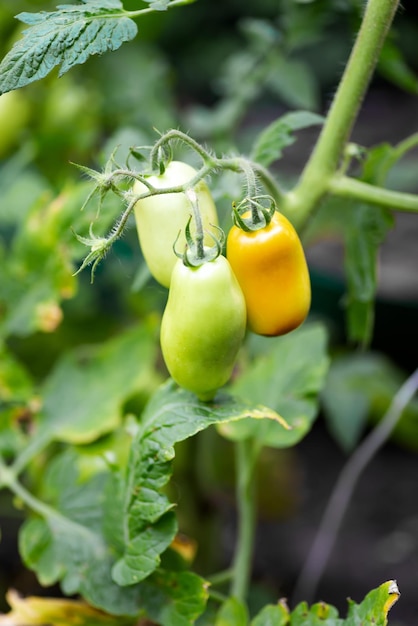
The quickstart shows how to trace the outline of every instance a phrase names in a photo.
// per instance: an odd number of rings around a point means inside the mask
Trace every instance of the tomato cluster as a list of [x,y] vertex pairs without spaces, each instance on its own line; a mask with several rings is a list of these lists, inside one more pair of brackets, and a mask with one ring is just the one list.
[[[218,222],[215,206],[208,187],[201,181],[193,187],[205,235],[202,258],[198,262],[188,263],[187,251],[190,237],[189,226],[191,210],[190,199],[182,192],[173,192],[169,189],[193,181],[197,173],[190,165],[172,160],[161,175],[149,177],[147,182],[162,193],[138,199],[134,209],[140,244],[150,271],[156,280],[169,289],[168,299],[161,323],[161,348],[166,365],[171,376],[180,386],[193,392],[203,401],[212,400],[216,393],[230,378],[247,328],[258,335],[277,336],[290,332],[302,324],[309,312],[311,297],[309,274],[302,245],[294,228],[285,216],[275,211],[247,229],[242,228],[244,221],[251,224],[251,213],[243,214],[243,219],[231,227],[227,239],[226,256],[219,255],[205,257],[210,240],[214,238]],[[137,181],[134,186],[134,194],[143,195],[151,188]],[[182,256],[174,248],[187,250]]]

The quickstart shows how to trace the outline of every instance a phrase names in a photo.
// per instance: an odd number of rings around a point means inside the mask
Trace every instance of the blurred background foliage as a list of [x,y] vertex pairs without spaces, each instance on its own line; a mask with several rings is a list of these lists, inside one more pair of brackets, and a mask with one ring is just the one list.
[[[23,445],[31,427],[31,412],[40,386],[62,356],[73,347],[105,341],[140,320],[149,325],[157,346],[156,324],[165,303],[167,293],[148,277],[132,227],[99,267],[93,287],[88,271],[73,276],[86,251],[72,233],[86,234],[97,213],[94,203],[79,211],[91,187],[73,163],[102,168],[115,146],[119,146],[117,157],[122,163],[130,147],[153,144],[159,133],[176,126],[221,152],[246,151],[255,135],[267,124],[289,110],[303,109],[325,114],[352,45],[363,4],[361,0],[224,0],[216,3],[200,0],[190,6],[145,16],[138,23],[138,39],[103,57],[95,57],[57,80],[55,71],[46,79],[0,97],[0,430],[8,432],[9,453]],[[311,319],[320,319],[327,324],[335,357],[323,396],[323,409],[330,433],[345,452],[352,450],[369,424],[383,414],[404,373],[416,365],[416,351],[410,339],[416,318],[418,300],[381,299],[378,303],[376,332],[372,347],[380,353],[354,354],[346,343],[343,315],[343,278],[311,265],[314,295]],[[186,531],[216,538],[219,521],[210,511],[232,503],[233,468],[228,465],[230,443],[209,430],[179,447],[174,485],[183,485],[181,514]],[[366,142],[403,139],[394,133],[391,116],[397,117],[395,107],[416,106],[418,59],[416,52],[418,9],[413,0],[403,2],[384,50],[371,91],[387,97],[394,107],[381,122],[377,134],[368,133],[375,120],[373,112],[360,123],[360,138]],[[291,518],[301,497],[299,467],[293,451],[266,450],[260,469],[260,508],[265,518]],[[13,16],[23,11],[54,10],[56,3],[45,0],[2,0],[0,7],[0,57],[4,56],[19,36],[22,26]],[[285,187],[294,181],[312,147],[318,128],[301,132],[298,143],[287,150],[275,173]],[[418,447],[418,405],[411,405],[395,436],[398,443],[415,451]],[[214,184],[214,195],[222,215],[228,217],[231,200],[240,193],[239,181],[226,174]],[[158,355],[143,395],[130,399],[125,408],[126,414],[137,413],[166,372]],[[417,153],[411,152],[409,160],[392,173],[393,186],[416,191]],[[120,201],[109,197],[95,226],[95,234],[105,233],[121,211]],[[4,518],[3,533],[14,533],[16,513],[3,493],[0,505]],[[208,541],[201,553],[203,564],[220,558]],[[82,464],[101,453],[83,445],[78,452]],[[16,565],[15,577],[23,576],[13,555],[6,554],[3,559]],[[125,9],[138,8],[139,0],[124,0]],[[389,331],[395,327],[402,327],[394,345]],[[268,349],[255,340],[247,350]],[[11,584],[7,574],[2,573],[5,587]]]

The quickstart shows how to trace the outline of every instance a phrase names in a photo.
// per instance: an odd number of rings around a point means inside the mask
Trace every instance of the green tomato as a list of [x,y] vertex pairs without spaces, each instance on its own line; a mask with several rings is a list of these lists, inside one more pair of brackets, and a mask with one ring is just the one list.
[[218,389],[226,383],[231,376],[238,352],[244,338],[246,326],[246,308],[244,296],[229,263],[222,255],[198,267],[187,267],[178,259],[173,271],[169,295],[161,326],[161,348],[166,365],[172,377],[180,386],[193,392],[203,401],[211,400]]
[[[183,252],[185,244],[184,230],[193,209],[190,202],[184,193],[168,193],[149,197],[138,201],[135,206],[135,216],[139,240],[145,260],[153,277],[161,284],[166,287],[170,286],[171,274],[177,259],[172,247],[180,233],[177,243],[177,249]],[[177,161],[173,161],[168,164],[164,173],[158,176],[150,176],[148,180],[155,188],[162,189],[182,185],[193,179],[196,174],[196,170],[188,164]],[[205,244],[209,245],[213,242],[208,232],[216,233],[215,227],[218,223],[216,208],[208,187],[203,180],[194,187],[205,233]],[[141,194],[147,191],[147,187],[140,181],[136,181],[133,187],[134,194]],[[191,234],[195,235],[195,227],[192,219]]]
[[18,147],[22,132],[25,128],[29,120],[30,114],[30,105],[20,91],[11,91],[0,96],[0,158],[5,157],[13,149]]

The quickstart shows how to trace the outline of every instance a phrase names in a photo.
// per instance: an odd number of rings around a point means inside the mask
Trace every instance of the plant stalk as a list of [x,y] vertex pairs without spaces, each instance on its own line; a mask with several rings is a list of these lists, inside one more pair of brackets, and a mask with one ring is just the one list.
[[329,189],[334,195],[341,197],[355,199],[370,204],[374,204],[394,210],[408,212],[418,212],[418,195],[391,190],[375,186],[350,177],[336,175],[330,180]]
[[330,180],[338,168],[344,147],[348,140],[379,57],[381,49],[399,4],[399,0],[368,0],[360,29],[358,35],[320,135],[296,187],[286,195],[286,212],[297,228],[301,228],[321,199],[329,190]]
[[233,574],[231,590],[231,594],[243,603],[246,598],[250,580],[252,560],[254,547],[254,540],[256,517],[256,495],[255,474],[256,462],[258,458],[260,449],[258,442],[252,439],[237,442],[236,447],[237,486],[236,490],[238,513],[238,534],[232,570]]

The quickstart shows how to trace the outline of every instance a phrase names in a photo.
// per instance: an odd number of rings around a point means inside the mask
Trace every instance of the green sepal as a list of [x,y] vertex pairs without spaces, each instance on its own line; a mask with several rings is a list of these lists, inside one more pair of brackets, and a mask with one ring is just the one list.
[[151,158],[151,170],[154,172],[158,172],[158,176],[163,176],[169,163],[173,160],[173,153],[171,145],[167,143],[159,146],[154,157],[155,158]]
[[148,154],[147,156],[143,153],[152,149],[152,146],[132,146],[129,148],[127,156],[125,162],[126,167],[130,169],[130,162],[132,158],[139,162],[143,163],[148,160]]
[[[235,225],[246,232],[256,231],[265,228],[269,225],[274,214],[277,208],[275,201],[270,195],[260,195],[253,198],[245,198],[237,205],[233,201],[232,208],[232,218]],[[251,214],[249,217],[242,217],[242,215],[250,210]],[[268,206],[264,206],[263,201],[268,202]]]
[[190,216],[186,225],[185,230],[186,245],[183,252],[179,252],[176,250],[176,246],[180,233],[180,231],[173,246],[173,250],[177,257],[182,259],[183,263],[188,267],[198,267],[206,263],[214,260],[221,255],[225,240],[225,235],[223,230],[218,226],[214,224],[210,225],[218,230],[219,234],[219,238],[215,236],[212,232],[208,231],[207,232],[214,242],[214,246],[207,246],[203,245],[203,241],[191,235],[190,224],[193,216]]

